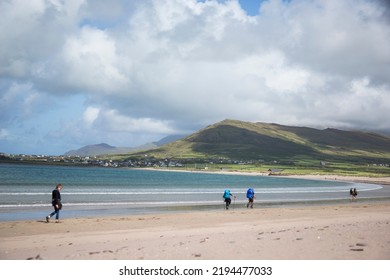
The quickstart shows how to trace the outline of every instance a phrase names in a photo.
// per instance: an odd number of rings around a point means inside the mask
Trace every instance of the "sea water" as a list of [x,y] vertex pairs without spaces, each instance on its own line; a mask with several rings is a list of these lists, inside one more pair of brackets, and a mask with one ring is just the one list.
[[146,170],[122,168],[80,167],[14,164],[0,164],[0,221],[27,219],[40,219],[52,211],[51,200],[51,192],[59,182],[64,186],[61,192],[63,207],[61,218],[109,215],[139,214],[172,211],[186,211],[216,209],[223,209],[223,202],[222,195],[225,189],[230,189],[235,196],[232,207],[244,207],[246,202],[246,190],[250,187],[255,189],[256,196],[255,207],[277,206],[286,203],[305,203],[319,201],[332,201],[349,199],[349,189],[356,187],[359,192],[359,197],[380,197],[382,186],[367,184],[357,184],[336,181],[306,180],[265,176],[257,176],[195,172],[164,172],[153,170]]

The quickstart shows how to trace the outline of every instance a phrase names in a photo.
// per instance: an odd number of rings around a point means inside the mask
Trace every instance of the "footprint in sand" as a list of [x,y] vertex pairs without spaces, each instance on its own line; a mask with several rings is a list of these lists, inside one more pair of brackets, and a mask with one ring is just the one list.
[[96,252],[89,252],[89,256],[90,255],[100,254],[102,252],[98,251],[94,251]]
[[28,260],[42,260],[41,256],[38,254],[38,255],[34,257],[30,257],[26,259]]
[[356,246],[358,246],[362,247],[367,246],[366,244],[362,243],[356,243]]
[[[360,252],[365,250],[362,248],[351,248],[350,251],[356,251]],[[363,247],[367,246],[366,244],[362,243],[356,243],[355,246],[359,247]],[[354,247],[354,245],[350,245],[350,247]]]
[[129,247],[125,246],[123,247],[122,247],[116,250],[115,253],[119,252],[120,251],[124,250],[128,248]]

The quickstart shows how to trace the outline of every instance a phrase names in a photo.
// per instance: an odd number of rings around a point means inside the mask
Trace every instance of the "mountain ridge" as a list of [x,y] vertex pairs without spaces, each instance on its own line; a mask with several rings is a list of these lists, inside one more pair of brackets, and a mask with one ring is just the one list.
[[250,122],[227,119],[208,126],[184,138],[145,152],[157,158],[167,157],[178,158],[208,158],[250,159],[254,160],[263,159],[290,159],[295,157],[326,158],[344,157],[367,158],[390,158],[390,138],[376,133],[357,131],[350,131],[328,128],[323,130],[307,127],[289,126],[272,123]]
[[183,135],[170,135],[155,142],[147,143],[139,146],[133,147],[118,147],[112,146],[106,143],[94,144],[84,146],[78,149],[68,151],[64,153],[64,156],[97,156],[104,155],[123,154],[135,152],[143,150],[146,150],[155,148],[171,142],[183,137]]

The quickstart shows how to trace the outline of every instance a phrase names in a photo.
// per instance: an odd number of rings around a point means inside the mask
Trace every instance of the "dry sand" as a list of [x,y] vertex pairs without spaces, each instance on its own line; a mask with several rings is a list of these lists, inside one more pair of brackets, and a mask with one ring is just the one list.
[[390,259],[390,201],[372,203],[360,202],[321,206],[303,206],[261,209],[261,205],[256,205],[257,209],[215,210],[217,211],[118,217],[68,219],[57,224],[52,221],[48,224],[43,221],[0,222],[0,259],[20,260],[25,259],[84,259],[145,259],[149,260],[178,259],[188,260],[195,259],[217,260],[228,259],[329,259],[333,260],[344,259],[352,260],[361,259]]

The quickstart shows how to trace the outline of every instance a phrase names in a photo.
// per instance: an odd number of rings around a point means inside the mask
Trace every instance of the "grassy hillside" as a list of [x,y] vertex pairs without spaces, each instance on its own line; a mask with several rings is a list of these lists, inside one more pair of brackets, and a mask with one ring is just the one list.
[[236,160],[268,160],[291,161],[320,160],[347,160],[352,162],[386,160],[390,160],[390,138],[375,134],[356,131],[345,131],[333,129],[320,130],[311,128],[284,126],[276,124],[243,122],[234,120],[224,120],[224,121],[211,125],[185,138],[163,146],[157,149],[146,151],[148,155],[158,158],[196,159],[207,158],[220,158]]

